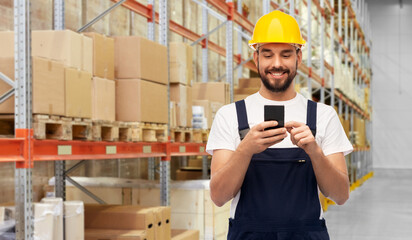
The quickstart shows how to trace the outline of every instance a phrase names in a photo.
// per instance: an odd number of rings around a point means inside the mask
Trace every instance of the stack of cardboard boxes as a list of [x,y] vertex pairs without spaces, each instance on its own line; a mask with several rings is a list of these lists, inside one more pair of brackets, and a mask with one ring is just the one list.
[[96,120],[115,121],[115,93],[114,70],[114,39],[97,33],[86,33],[84,34],[92,39],[92,56],[93,62],[92,72],[93,76],[92,81],[92,119]]
[[167,48],[162,45],[144,38],[135,36],[120,36],[115,38],[115,66],[116,88],[116,120],[128,122],[142,122],[163,123],[168,123],[168,106],[167,93],[168,75]]
[[[32,108],[34,114],[45,114],[72,117],[91,118],[91,107],[92,103],[91,96],[92,52],[92,40],[89,38],[69,30],[61,31],[32,31],[32,77],[33,89],[32,93],[33,99]],[[14,32],[0,32],[0,46],[1,58],[0,71],[13,80],[14,80]],[[14,98],[10,98],[0,105],[0,113],[6,114],[10,114],[14,113]],[[12,88],[2,81],[0,81],[0,95]]]
[[173,42],[169,44],[170,54],[170,98],[171,102],[170,105],[171,109],[170,120],[169,120],[171,128],[186,127],[192,127],[192,94],[191,83],[193,76],[192,60],[193,62],[192,53],[193,49],[190,45],[183,43]]

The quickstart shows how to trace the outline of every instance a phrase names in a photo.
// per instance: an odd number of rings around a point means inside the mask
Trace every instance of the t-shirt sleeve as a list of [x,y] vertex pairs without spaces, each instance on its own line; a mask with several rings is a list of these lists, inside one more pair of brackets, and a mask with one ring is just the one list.
[[332,107],[329,114],[329,120],[326,126],[324,138],[323,138],[321,143],[321,147],[323,151],[326,156],[332,154],[342,152],[345,156],[353,151],[353,147],[348,139],[336,112]]
[[[209,135],[208,141],[206,147],[206,152],[213,155],[213,150],[220,149],[225,149],[235,151],[236,147],[236,137],[234,129],[237,129],[237,123],[233,121],[233,117],[237,118],[236,117],[236,112],[232,112],[231,105],[226,105],[218,110],[213,121]],[[233,125],[236,124],[236,126]]]

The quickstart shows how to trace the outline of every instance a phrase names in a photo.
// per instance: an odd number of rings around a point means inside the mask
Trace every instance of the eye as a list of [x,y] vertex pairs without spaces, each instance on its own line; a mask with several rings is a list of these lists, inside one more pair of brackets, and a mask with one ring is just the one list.
[[274,55],[270,54],[263,54],[263,57],[266,58],[270,58]]
[[291,54],[285,54],[284,53],[283,58],[287,58],[291,57]]

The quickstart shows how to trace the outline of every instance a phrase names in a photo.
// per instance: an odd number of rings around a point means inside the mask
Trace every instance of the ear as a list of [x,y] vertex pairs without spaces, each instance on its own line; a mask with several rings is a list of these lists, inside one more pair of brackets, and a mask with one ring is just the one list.
[[302,61],[302,49],[300,49],[297,55],[298,60],[297,58],[298,66],[299,67],[301,65]]
[[254,51],[253,55],[253,59],[255,63],[255,64],[257,68],[258,62],[258,52],[256,51]]

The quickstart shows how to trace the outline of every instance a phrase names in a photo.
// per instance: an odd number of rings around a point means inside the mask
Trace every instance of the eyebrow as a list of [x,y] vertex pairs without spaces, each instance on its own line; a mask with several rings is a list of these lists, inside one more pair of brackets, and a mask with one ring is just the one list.
[[282,54],[293,53],[293,50],[289,49],[285,50],[284,50],[281,52]]
[[[262,50],[261,48],[261,53],[272,53],[272,50],[267,48],[263,48]],[[293,53],[293,50],[291,49],[285,49],[287,50],[283,50],[282,49],[281,54],[283,54]]]
[[272,53],[272,50],[265,48],[264,47],[261,51],[261,53],[266,53],[264,52]]

